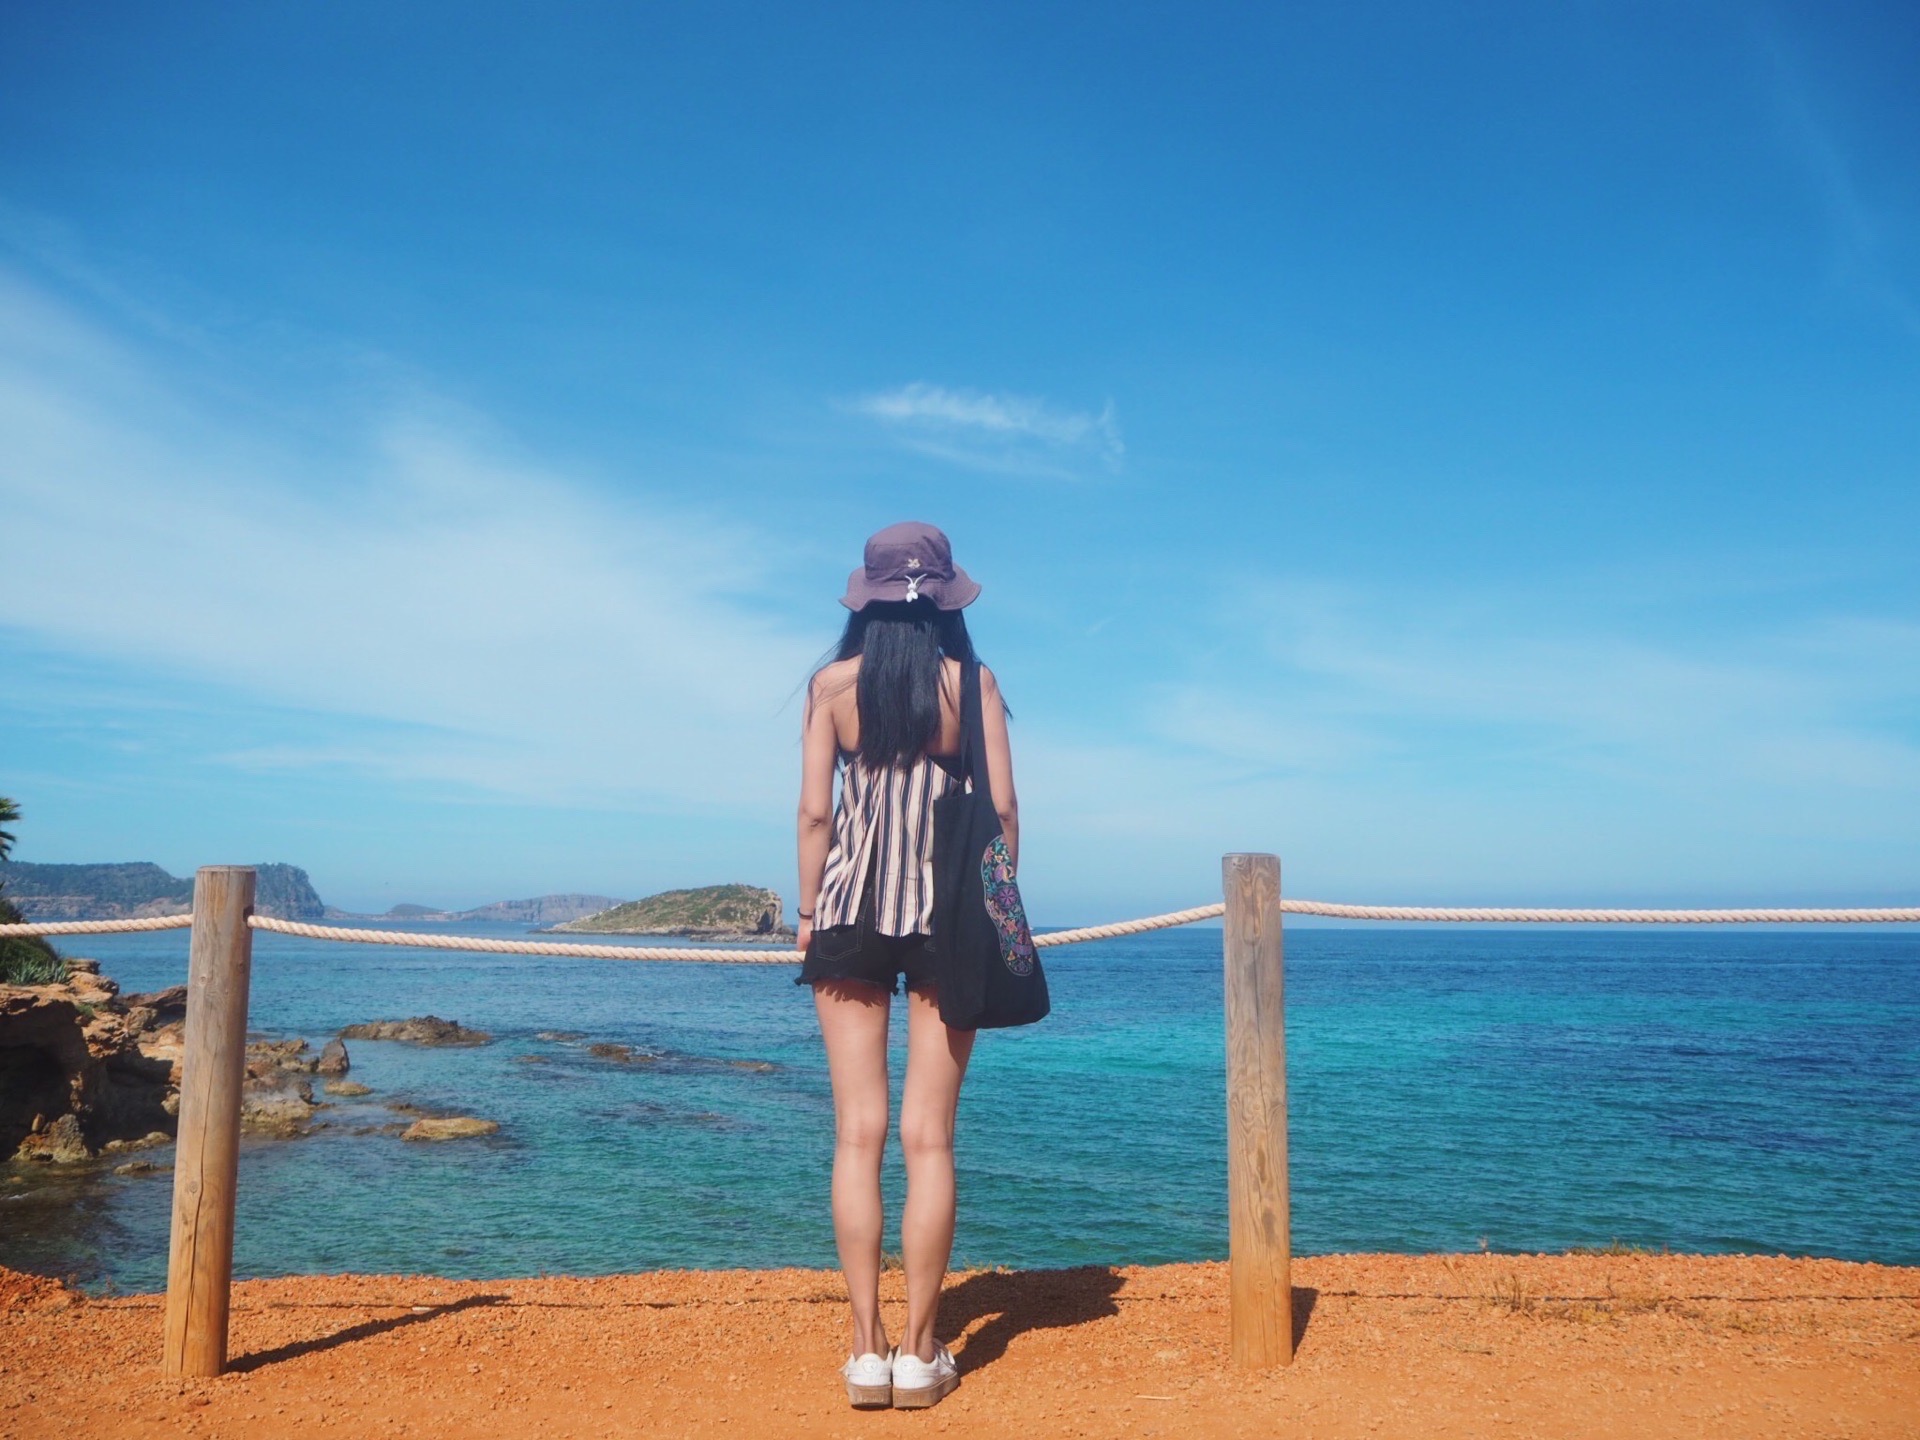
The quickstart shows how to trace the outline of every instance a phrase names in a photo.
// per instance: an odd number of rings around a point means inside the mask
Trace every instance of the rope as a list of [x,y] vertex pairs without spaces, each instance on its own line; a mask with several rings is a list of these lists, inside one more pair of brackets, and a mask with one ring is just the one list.
[[1920,922],[1920,907],[1886,908],[1705,909],[1695,910],[1653,909],[1491,908],[1457,908],[1357,905],[1283,898],[1279,906],[1284,912],[1350,919],[1434,922],[1551,923],[1749,924],[1754,923],[1881,923]]
[[1134,920],[1035,935],[1032,942],[1038,947],[1072,944],[1105,939],[1187,924],[1224,915],[1224,903],[1215,903]]
[[[1463,908],[1361,905],[1283,898],[1279,908],[1286,913],[1358,920],[1456,923],[1625,923],[1648,924],[1881,923],[1920,923],[1920,907],[1696,909]],[[255,929],[318,940],[472,952],[671,962],[781,964],[794,962],[790,947],[739,948],[657,947],[482,938],[315,925],[253,914],[247,923]],[[1225,904],[1215,903],[1138,919],[1035,935],[1037,948],[1109,939],[1222,917]],[[181,915],[118,920],[77,920],[0,925],[0,936],[100,934],[189,928],[193,917]]]
[[489,953],[539,955],[624,960],[778,964],[796,962],[796,951],[790,946],[775,949],[669,948],[452,936],[316,925],[254,915],[247,921],[252,928],[311,939]]
[[56,935],[116,933],[191,928],[192,914],[127,919],[103,920],[74,920],[0,925],[0,937],[20,935]]

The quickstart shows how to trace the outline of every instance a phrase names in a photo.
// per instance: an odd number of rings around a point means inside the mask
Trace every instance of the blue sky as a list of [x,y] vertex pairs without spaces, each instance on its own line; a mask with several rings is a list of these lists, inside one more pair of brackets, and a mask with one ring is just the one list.
[[842,619],[835,598],[867,532],[901,517],[935,520],[987,590],[970,618],[1015,707],[1028,903],[1041,922],[1090,920],[1204,899],[1227,849],[1278,850],[1295,894],[1409,902],[1910,902],[1920,884],[1920,292],[1920,12],[1908,5],[656,6],[12,5],[0,12],[0,789],[24,803],[23,860],[295,861],[334,904],[468,903],[569,888],[624,895],[733,878],[791,889],[798,686]]

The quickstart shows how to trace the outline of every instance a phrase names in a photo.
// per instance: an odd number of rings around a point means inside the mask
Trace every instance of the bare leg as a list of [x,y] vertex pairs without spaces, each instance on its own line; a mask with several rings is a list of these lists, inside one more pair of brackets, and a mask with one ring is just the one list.
[[951,1030],[940,1020],[935,993],[931,989],[909,993],[909,1058],[901,1112],[901,1136],[907,1175],[907,1194],[901,1226],[908,1301],[907,1326],[901,1349],[929,1362],[934,1357],[936,1313],[954,1236],[956,1197],[952,1147],[959,1092],[974,1040],[974,1032]]
[[827,980],[814,984],[816,1007],[827,1052],[835,1108],[836,1142],[832,1182],[832,1210],[838,1251],[852,1309],[854,1354],[888,1354],[888,1343],[879,1312],[878,1293],[883,1219],[880,1183],[881,1162],[888,1126],[887,1042],[890,995],[879,986],[851,980]]

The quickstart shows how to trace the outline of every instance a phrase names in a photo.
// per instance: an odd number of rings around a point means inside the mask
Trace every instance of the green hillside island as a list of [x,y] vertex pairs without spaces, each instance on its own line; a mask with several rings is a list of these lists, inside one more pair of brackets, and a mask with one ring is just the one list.
[[782,899],[776,891],[736,883],[664,892],[551,927],[554,933],[665,935],[711,940],[777,940],[792,937],[793,931],[785,924]]

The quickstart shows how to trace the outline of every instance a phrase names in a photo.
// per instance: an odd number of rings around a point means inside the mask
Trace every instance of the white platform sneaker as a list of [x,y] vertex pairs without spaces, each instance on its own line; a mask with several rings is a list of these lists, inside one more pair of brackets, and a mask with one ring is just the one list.
[[856,1408],[889,1408],[893,1402],[891,1360],[874,1352],[850,1358],[842,1368],[850,1404]]
[[917,1356],[894,1350],[892,1360],[892,1402],[895,1408],[925,1408],[936,1404],[957,1386],[959,1378],[955,1361],[945,1345],[937,1345],[932,1362],[920,1360]]

